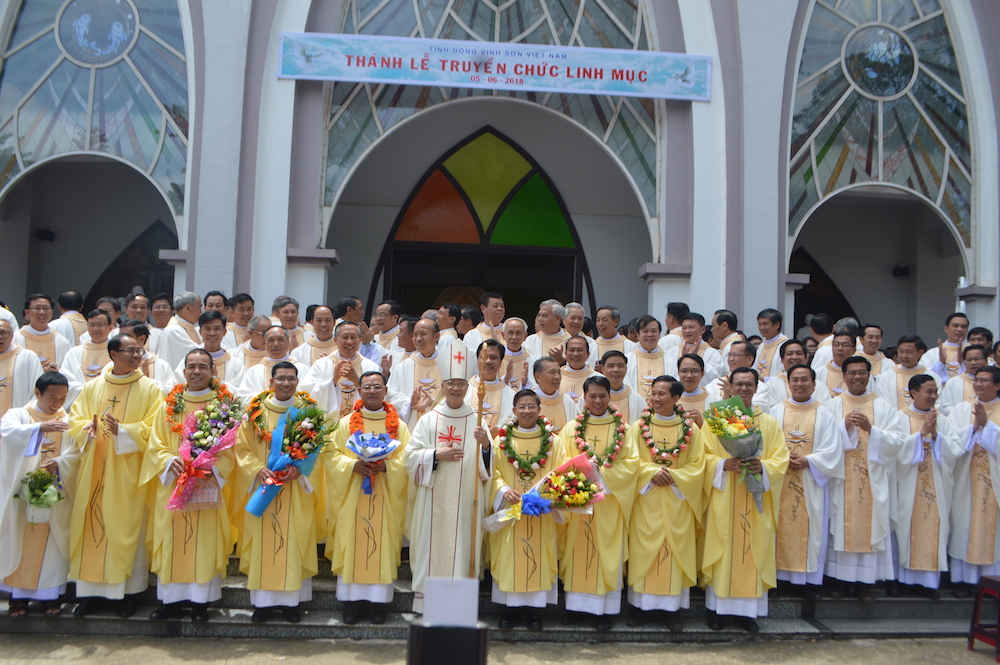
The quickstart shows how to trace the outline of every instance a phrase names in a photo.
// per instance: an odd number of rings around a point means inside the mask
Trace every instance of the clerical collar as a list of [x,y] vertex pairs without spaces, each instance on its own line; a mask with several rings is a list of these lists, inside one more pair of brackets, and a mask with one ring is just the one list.
[[505,356],[517,356],[522,355],[524,352],[523,346],[520,350],[516,351],[513,351],[508,348],[505,346],[506,353]]
[[290,407],[293,405],[295,397],[293,396],[286,400],[278,400],[275,395],[272,394],[271,399],[273,405],[280,407]]
[[901,364],[901,363],[896,366],[898,368],[904,370],[911,370],[916,369],[920,366],[918,361],[913,367],[907,367]]
[[187,389],[186,391],[188,395],[195,397],[202,396],[209,393],[212,389],[209,387],[204,389],[198,390],[193,390]]
[[338,352],[337,354],[340,359],[344,361],[347,361],[352,362],[358,357],[358,353],[355,353],[353,356],[349,357],[345,357]]
[[769,344],[781,337],[782,333],[778,332],[780,333],[777,334],[773,337],[769,339],[765,340],[765,344]]
[[689,392],[685,391],[682,395],[689,397],[693,397],[700,396],[703,392],[702,388],[700,386],[696,392]]
[[594,418],[599,419],[607,417],[609,415],[609,411],[607,409],[604,413],[600,414],[595,414],[591,413],[590,416]]
[[607,342],[611,342],[621,338],[621,334],[616,332],[615,336],[608,338],[601,336],[600,340],[603,340]]
[[397,332],[399,327],[398,324],[390,330],[380,333],[382,335],[390,335]]
[[641,345],[637,345],[632,351],[639,352],[649,354],[653,354],[662,350],[659,347],[654,345],[654,348],[650,350],[645,349]]
[[490,385],[492,386],[497,385],[501,385],[502,381],[498,377],[492,380],[485,380],[481,377],[479,377],[482,382],[486,385]]
[[318,335],[314,335],[308,339],[312,344],[319,343],[326,344],[334,341],[334,336],[332,335],[326,339],[322,339],[318,338]]
[[548,394],[543,391],[539,390],[540,396],[544,399],[556,399],[560,395],[560,391],[557,390],[554,394]]
[[946,346],[955,347],[957,347],[961,345],[961,343],[953,343],[949,341],[945,341],[943,344]]
[[363,406],[362,407],[362,415],[378,415],[384,413],[384,408],[380,408],[379,410],[374,411],[370,410]]
[[247,330],[247,326],[243,326],[234,322],[232,322],[232,325],[236,328],[243,330]]
[[612,386],[611,393],[611,394],[615,394],[615,395],[623,393],[625,391],[626,387],[623,382],[621,389],[615,390]]
[[845,394],[857,399],[858,398],[860,398],[865,397],[872,393],[868,390],[867,388],[863,393],[856,395],[848,390]]
[[570,371],[579,372],[585,371],[589,368],[588,367],[585,362],[583,366],[583,367],[577,369],[567,364],[566,369]]
[[539,429],[538,425],[536,424],[529,428],[523,428],[518,424],[517,427],[518,432],[525,434],[531,434],[538,431]]
[[245,342],[245,343],[248,349],[249,349],[256,352],[261,352],[266,351],[266,348],[262,348],[258,349],[252,345],[252,337]]
[[1000,401],[1000,397],[997,397],[992,400],[985,402],[978,398],[977,399],[980,403],[985,404],[993,404],[999,401]]
[[457,336],[457,332],[455,328],[451,326],[451,328],[442,329],[439,331],[442,335],[449,332],[450,331],[455,333],[455,336]]
[[793,403],[797,405],[807,405],[812,403],[813,401],[813,397],[811,396],[805,401],[800,402],[791,397],[792,404]]
[[26,328],[28,332],[34,335],[40,336],[49,334],[51,331],[50,327],[46,326],[44,330],[40,331],[36,330],[29,324]]
[[842,367],[838,365],[831,359],[830,363],[829,364],[833,367],[837,369],[842,371]]
[[670,422],[676,420],[677,418],[676,414],[671,414],[668,416],[663,416],[654,412],[652,415],[654,420],[660,422]]
[[140,370],[137,369],[129,372],[123,375],[117,374],[114,371],[113,367],[108,370],[110,375],[118,379],[125,379],[133,375]]
[[427,360],[432,360],[437,358],[438,354],[437,350],[435,350],[433,354],[430,356],[424,356],[421,352],[417,351],[414,352],[421,358]]
[[226,350],[220,347],[220,349],[216,351],[209,351],[205,349],[214,360],[222,357],[226,352]]
[[291,357],[289,353],[287,355],[283,357],[278,359],[272,358],[269,356],[267,359],[268,361],[276,363],[286,361],[290,361]]
[[923,410],[919,409],[911,402],[910,406],[914,412],[921,414],[929,414],[931,410]]

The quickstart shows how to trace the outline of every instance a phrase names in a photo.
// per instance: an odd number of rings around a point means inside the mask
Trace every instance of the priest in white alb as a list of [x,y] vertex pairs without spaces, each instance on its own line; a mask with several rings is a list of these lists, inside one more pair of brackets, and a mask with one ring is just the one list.
[[282,362],[289,362],[297,368],[297,377],[303,377],[309,369],[303,364],[295,361],[290,356],[290,343],[291,333],[285,328],[279,325],[273,325],[264,332],[264,344],[267,354],[265,358],[247,370],[242,379],[238,389],[238,396],[245,401],[269,388],[271,381],[271,371],[273,367]]
[[53,314],[54,302],[50,297],[44,294],[32,294],[25,299],[24,316],[28,323],[14,333],[14,343],[35,353],[44,371],[58,371],[72,345],[68,340],[49,326]]
[[668,357],[666,353],[658,344],[662,330],[659,321],[650,315],[644,315],[637,320],[638,342],[626,356],[628,368],[624,382],[643,399],[648,399],[654,379],[660,376],[677,376],[677,361]]
[[[379,367],[372,361],[362,356],[359,352],[361,338],[358,325],[350,321],[343,321],[336,326],[335,343],[333,352],[318,359],[305,374],[302,383],[303,390],[308,391],[323,409],[341,418],[350,413],[356,401],[360,396],[358,392],[360,377],[366,373],[379,371]],[[312,337],[298,349],[308,348]]]
[[[927,351],[926,345],[920,337],[915,335],[904,335],[898,340],[896,348],[896,358],[898,362],[884,378],[876,383],[875,390],[878,395],[901,411],[911,403],[908,386],[911,378],[928,372],[920,363],[921,358]],[[940,392],[942,386],[940,378],[935,374],[931,373]]]
[[[439,338],[439,329],[436,321],[429,319],[421,319],[412,325],[412,340],[416,351],[392,370],[388,385],[389,392],[409,396],[409,400],[400,405],[400,417],[413,431],[419,418],[430,410],[439,401],[442,378],[439,371],[437,343]],[[470,353],[467,346],[462,357],[469,357]]]
[[559,365],[552,357],[543,357],[536,361],[533,367],[534,389],[540,399],[540,413],[549,420],[557,433],[577,415],[577,402],[560,390],[561,374]]
[[778,358],[779,347],[788,339],[781,331],[783,319],[781,312],[769,308],[761,311],[757,317],[758,330],[763,340],[758,349],[754,367],[758,372],[761,379],[765,381],[780,372],[782,368]]
[[69,407],[86,383],[99,377],[103,369],[110,361],[107,343],[112,327],[110,314],[102,310],[93,310],[87,320],[87,331],[89,335],[89,341],[82,342],[70,349],[65,358],[61,371],[70,381],[70,391],[67,401]]
[[980,344],[972,344],[963,348],[961,353],[963,369],[962,373],[948,380],[940,390],[940,398],[938,406],[942,416],[948,417],[956,405],[964,401],[973,402],[976,398],[973,386],[974,377],[979,369],[988,364],[989,351]]
[[[198,322],[198,329],[202,342],[201,346],[213,359],[212,369],[215,377],[229,386],[231,390],[235,393],[240,384],[245,373],[245,369],[242,361],[234,357],[228,348],[222,344],[227,334],[226,323],[226,317],[217,310],[207,310],[200,315]],[[176,382],[185,383],[185,372],[186,357],[181,365],[175,368]]]
[[667,351],[667,357],[677,362],[681,356],[688,354],[695,354],[703,358],[705,366],[704,374],[701,380],[701,386],[707,386],[717,378],[728,374],[726,365],[718,350],[712,348],[710,344],[703,339],[706,330],[704,317],[697,313],[691,312],[684,317],[681,328],[682,343]]
[[480,308],[483,318],[483,322],[479,324],[473,329],[466,333],[463,339],[468,349],[469,353],[473,354],[485,338],[493,339],[503,342],[502,329],[502,323],[505,317],[505,303],[502,295],[495,292],[486,292],[480,298]]
[[314,366],[320,359],[336,353],[338,348],[335,336],[335,318],[332,311],[329,307],[321,305],[316,307],[313,313],[312,323],[313,327],[313,334],[306,337],[305,342],[293,350],[291,355],[294,360],[310,368]]
[[508,386],[499,373],[504,357],[504,344],[495,340],[485,340],[476,352],[475,359],[476,365],[472,370],[477,372],[469,379],[470,387],[466,394],[465,401],[475,409],[479,410],[479,386],[484,385],[482,410],[484,426],[489,430],[492,438],[500,426],[510,418],[513,412],[514,390]]
[[[566,314],[566,310],[558,300],[550,299],[541,302],[534,322],[536,332],[525,339],[524,344],[525,349],[536,358],[553,355],[554,348],[561,358],[562,345],[572,336],[565,330],[560,325]],[[591,351],[588,347],[588,357]]]
[[167,362],[172,371],[183,359],[188,351],[201,346],[202,341],[197,329],[198,318],[202,313],[202,300],[198,294],[188,291],[184,291],[175,297],[173,302],[174,314],[161,336],[157,352],[158,356]]
[[634,422],[639,416],[647,404],[647,400],[633,390],[624,380],[628,370],[628,360],[625,354],[619,351],[613,350],[605,352],[601,359],[604,377],[608,378],[611,385],[611,403],[617,407],[626,423]]
[[34,352],[28,350],[13,342],[14,331],[10,323],[5,319],[0,319],[0,418],[12,407],[22,407],[31,400],[36,381],[43,373],[42,365]]

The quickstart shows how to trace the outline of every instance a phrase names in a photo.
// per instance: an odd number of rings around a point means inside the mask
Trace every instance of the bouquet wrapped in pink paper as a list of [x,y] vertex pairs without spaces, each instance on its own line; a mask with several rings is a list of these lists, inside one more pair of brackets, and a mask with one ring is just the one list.
[[182,440],[178,454],[184,465],[184,470],[177,479],[175,487],[167,503],[167,509],[172,511],[213,509],[223,505],[219,485],[209,474],[220,453],[234,446],[242,414],[242,406],[230,395],[217,397],[203,409],[190,413],[185,420]]
[[537,486],[539,495],[551,503],[552,509],[589,514],[593,513],[593,504],[605,498],[599,477],[587,455],[583,453],[569,460],[547,475]]

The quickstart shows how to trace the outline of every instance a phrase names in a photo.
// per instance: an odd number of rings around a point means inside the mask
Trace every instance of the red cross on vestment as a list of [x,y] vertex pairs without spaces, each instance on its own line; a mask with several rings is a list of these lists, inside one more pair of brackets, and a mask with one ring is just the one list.
[[453,444],[462,442],[462,437],[455,434],[456,426],[448,426],[447,434],[438,434],[438,441],[441,443]]

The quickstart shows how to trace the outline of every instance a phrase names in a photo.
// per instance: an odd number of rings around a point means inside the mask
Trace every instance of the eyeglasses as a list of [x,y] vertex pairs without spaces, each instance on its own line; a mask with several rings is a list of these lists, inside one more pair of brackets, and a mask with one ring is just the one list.
[[869,375],[869,371],[865,370],[850,370],[852,371],[845,372],[845,376],[852,377],[861,376],[865,376]]
[[689,375],[698,374],[704,371],[700,369],[692,369],[688,368],[686,369],[678,369],[678,373],[682,375]]
[[371,385],[361,385],[359,388],[360,391],[365,392],[377,392],[383,390],[385,390],[385,386],[378,384]]
[[144,349],[140,347],[132,347],[128,348],[121,348],[116,352],[130,355],[140,355],[144,353]]
[[29,308],[30,311],[39,312],[49,312],[53,311],[51,307],[43,306],[33,306]]
[[6,339],[11,338],[13,333],[9,331],[3,331],[1,332],[0,333],[0,339]]
[[289,383],[294,383],[298,381],[298,377],[292,376],[276,376],[271,379],[276,383],[282,383],[280,384]]

